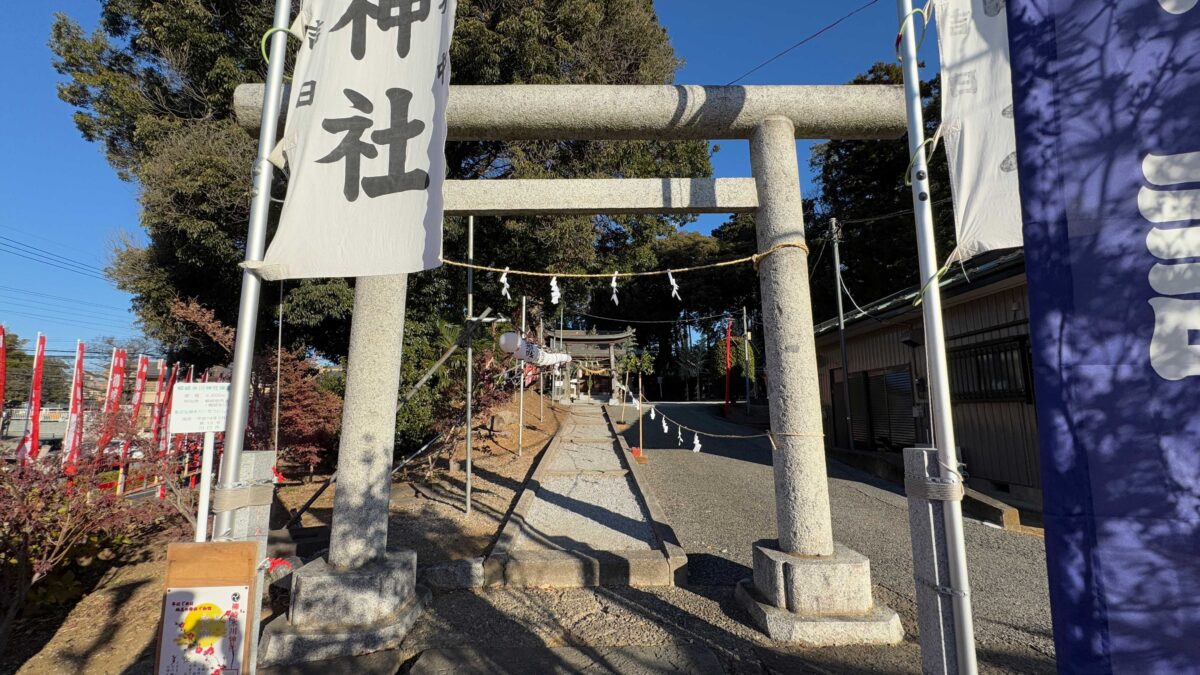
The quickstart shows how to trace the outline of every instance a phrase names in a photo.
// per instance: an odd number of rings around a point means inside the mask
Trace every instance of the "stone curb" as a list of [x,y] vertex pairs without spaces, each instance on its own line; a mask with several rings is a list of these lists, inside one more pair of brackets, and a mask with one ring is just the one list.
[[628,457],[632,456],[630,448],[622,435],[617,431],[615,422],[605,406],[605,417],[622,451],[622,457],[628,467],[632,480],[647,509],[653,530],[663,552],[666,556],[673,580],[673,585],[686,586],[688,578],[687,556],[665,514],[650,491],[646,488],[648,484],[644,472],[638,462],[629,462]]

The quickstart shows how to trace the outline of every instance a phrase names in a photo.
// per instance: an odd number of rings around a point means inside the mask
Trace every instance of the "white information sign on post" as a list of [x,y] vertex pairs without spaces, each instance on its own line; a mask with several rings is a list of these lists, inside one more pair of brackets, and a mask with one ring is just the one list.
[[171,434],[204,433],[204,438],[196,524],[195,541],[202,542],[206,540],[208,517],[211,493],[215,432],[223,432],[225,429],[230,383],[176,383],[172,395],[172,406],[169,430]]
[[171,434],[223,432],[226,418],[230,383],[177,383],[173,388],[171,413],[169,429]]

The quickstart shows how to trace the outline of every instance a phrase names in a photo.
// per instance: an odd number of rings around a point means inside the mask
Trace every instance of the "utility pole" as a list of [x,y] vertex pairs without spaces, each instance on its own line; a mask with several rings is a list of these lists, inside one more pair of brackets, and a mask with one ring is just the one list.
[[[917,239],[928,374],[930,404],[935,432],[934,445],[941,471],[940,482],[948,487],[962,486],[953,423],[940,289],[937,279],[938,271],[925,144],[916,37],[917,30],[911,0],[896,0],[897,13],[900,24],[900,40],[908,131],[908,147],[911,158],[911,188]],[[960,498],[943,500],[943,518],[950,587],[945,592],[950,595],[953,614],[955,650],[959,675],[974,675],[977,671],[972,611]]]
[[744,349],[744,365],[745,393],[746,401],[745,406],[748,419],[751,411],[751,393],[749,373],[750,363],[750,341],[751,337],[748,328],[748,320],[746,307],[743,305],[743,327]]
[[831,218],[830,225],[830,235],[833,246],[834,265],[835,271],[840,350],[842,375],[843,381],[842,385],[845,413],[845,417],[848,441],[850,451],[855,449],[853,434],[851,402],[849,383],[848,359],[845,338],[845,330],[842,295],[843,291],[839,245],[841,238],[841,228],[836,218]]
[[[467,367],[466,376],[466,446],[465,511],[467,516],[471,516],[472,502],[472,476],[473,470],[472,425],[473,413],[472,409],[473,387],[473,333],[475,318],[473,312],[473,292],[474,272],[472,268],[467,267],[467,318],[468,324],[466,352]],[[467,258],[468,264],[474,264],[474,216],[468,216],[468,253]]]

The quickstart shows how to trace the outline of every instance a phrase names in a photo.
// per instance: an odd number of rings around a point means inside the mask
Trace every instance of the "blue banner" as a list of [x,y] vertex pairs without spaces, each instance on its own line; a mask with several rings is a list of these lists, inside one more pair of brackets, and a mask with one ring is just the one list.
[[1200,11],[1194,0],[1008,0],[1009,32],[1044,495],[1046,548],[1059,671],[1073,673],[1200,673],[1200,261]]

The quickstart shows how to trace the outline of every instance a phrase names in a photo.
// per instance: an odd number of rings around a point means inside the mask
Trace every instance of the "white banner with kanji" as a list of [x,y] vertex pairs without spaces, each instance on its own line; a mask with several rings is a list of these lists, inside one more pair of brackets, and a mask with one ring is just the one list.
[[439,266],[441,255],[446,126],[445,111],[451,73],[449,59],[456,0],[305,0],[291,31],[301,39],[291,83],[284,134],[271,159],[288,171],[288,186],[279,225],[263,261],[245,263],[263,279],[370,276],[414,272]]
[[938,0],[936,7],[937,31],[941,64],[942,132],[947,155],[955,216],[957,248],[950,257],[950,261],[963,261],[988,251],[1023,246],[1022,226],[1013,113],[1013,101],[1005,3],[1001,0]]

